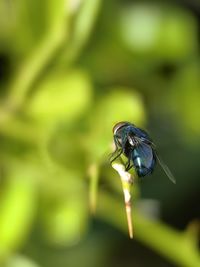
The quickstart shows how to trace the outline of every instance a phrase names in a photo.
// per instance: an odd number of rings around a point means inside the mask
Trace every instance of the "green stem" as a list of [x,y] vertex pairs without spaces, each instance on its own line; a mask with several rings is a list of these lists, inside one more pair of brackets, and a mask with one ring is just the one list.
[[16,104],[20,105],[23,101],[28,91],[33,83],[37,78],[42,71],[46,66],[64,39],[64,34],[60,31],[52,34],[46,38],[24,63],[21,68],[13,82],[11,86],[10,91],[9,101]]
[[96,212],[97,197],[98,191],[99,172],[97,164],[96,165],[95,163],[91,165],[89,171],[90,184],[89,193],[89,200],[91,212],[94,213]]
[[12,138],[29,143],[34,145],[38,144],[38,143],[41,138],[41,129],[37,126],[33,124],[24,123],[16,119],[11,119],[10,121],[5,124],[1,127],[0,128],[0,134],[7,137]]
[[76,60],[88,40],[90,34],[94,25],[95,20],[100,7],[101,1],[102,0],[84,0],[86,1],[82,1],[82,3],[78,12],[77,17],[75,20],[73,33],[72,34],[72,38],[66,51],[62,54],[62,58],[60,58],[61,65],[62,64],[66,64],[66,62],[69,64]]
[[8,120],[12,115],[14,111],[20,107],[23,103],[29,91],[33,85],[47,65],[52,60],[56,53],[68,36],[68,32],[67,25],[69,25],[68,20],[69,15],[67,14],[65,18],[60,23],[57,27],[53,27],[46,35],[39,45],[36,48],[27,58],[21,66],[12,81],[9,90],[9,94],[4,104],[0,110],[0,123]]
[[[135,230],[134,235],[135,239],[145,244],[161,254],[162,255],[180,266],[187,267],[194,267],[200,266],[200,259],[197,247],[193,241],[189,238],[187,234],[179,232],[157,221],[153,221],[144,217],[135,209],[132,216]],[[99,196],[97,215],[102,219],[115,226],[121,230],[126,232],[126,222],[124,214],[124,209],[122,203],[118,200],[105,193],[101,193]],[[113,215],[113,211],[117,211],[117,217]]]

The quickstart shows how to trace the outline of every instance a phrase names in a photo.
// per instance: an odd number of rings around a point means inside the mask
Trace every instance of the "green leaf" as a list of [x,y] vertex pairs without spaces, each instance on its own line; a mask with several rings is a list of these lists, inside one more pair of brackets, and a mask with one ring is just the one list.
[[9,258],[4,267],[39,267],[39,265],[37,263],[33,262],[33,260],[24,256],[20,255],[14,255],[14,256]]
[[1,201],[0,206],[0,260],[6,256],[9,253],[16,249],[22,242],[26,236],[29,230],[35,213],[36,193],[36,189],[34,181],[34,174],[30,168],[24,166],[20,166],[12,168],[10,165],[11,170],[7,178],[8,178],[7,184],[3,192]]
[[200,95],[199,85],[200,83],[200,78],[199,63],[192,63],[185,67],[180,70],[176,75],[172,82],[172,87],[170,93],[168,97],[170,108],[171,111],[175,113],[181,126],[185,128],[182,133],[187,135],[185,135],[187,142],[192,140],[195,136],[198,138],[200,134],[200,124],[198,123],[200,115],[199,103]]
[[9,5],[6,2],[7,11],[9,18],[13,24],[10,31],[7,41],[9,46],[11,46],[16,53],[20,53],[20,55],[26,55],[30,50],[35,49],[35,45],[37,45],[39,41],[46,38],[46,34],[47,35],[56,29],[59,31],[59,28],[66,26],[65,21],[67,12],[66,0],[59,0],[55,2],[54,0],[42,0],[44,1],[36,0],[35,1],[29,0],[20,0],[15,3],[14,2]]
[[122,9],[120,23],[121,35],[122,39],[127,47],[136,54],[149,58],[160,60],[176,61],[193,54],[197,51],[197,22],[194,17],[188,12],[180,8],[163,5],[148,3],[136,3]]
[[56,181],[54,176],[54,181],[49,182],[48,189],[44,188],[44,190],[47,190],[46,194],[47,198],[44,199],[44,203],[42,213],[42,223],[44,236],[48,242],[52,244],[62,246],[66,245],[69,246],[73,245],[79,241],[85,233],[87,229],[88,225],[88,218],[89,214],[88,209],[88,198],[85,185],[84,180],[77,176],[75,172],[70,171],[66,170],[66,172],[58,172]]
[[89,105],[91,100],[91,86],[90,81],[88,77],[85,73],[80,71],[75,70],[67,73],[63,71],[64,72],[59,72],[53,73],[44,79],[39,86],[35,94],[28,105],[27,110],[29,115],[37,121],[44,123],[51,123],[60,120],[68,121],[70,122],[77,118],[85,112]]
[[49,212],[46,216],[45,233],[46,237],[51,243],[59,245],[66,245],[70,246],[76,243],[81,239],[85,232],[87,227],[87,216],[88,212],[86,209],[87,205],[86,198],[84,201],[77,196],[77,198],[70,198],[65,201],[63,201],[54,207],[49,210]]

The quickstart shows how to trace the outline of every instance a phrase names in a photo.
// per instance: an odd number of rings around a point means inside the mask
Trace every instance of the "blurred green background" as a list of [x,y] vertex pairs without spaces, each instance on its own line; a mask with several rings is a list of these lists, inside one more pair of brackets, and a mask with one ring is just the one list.
[[[200,266],[198,247],[199,218],[200,154],[200,57],[199,53],[200,11],[200,2],[193,0],[178,1],[68,0],[0,0],[0,7],[0,263],[2,267],[84,267],[151,266],[167,267],[177,266],[196,267]],[[129,240],[120,179],[110,165],[108,157],[112,150],[112,128],[115,123],[122,120],[129,121],[149,131],[162,157],[174,174],[177,180],[176,187],[167,178],[158,166],[152,176],[137,181],[133,187],[133,212],[134,240]]]

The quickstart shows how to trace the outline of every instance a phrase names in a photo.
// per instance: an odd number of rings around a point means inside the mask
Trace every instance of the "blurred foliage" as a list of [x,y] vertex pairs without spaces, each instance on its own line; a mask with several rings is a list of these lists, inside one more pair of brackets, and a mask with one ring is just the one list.
[[[139,208],[143,197],[156,198],[162,203],[169,218],[178,218],[181,210],[185,210],[185,204],[190,199],[191,206],[196,207],[199,199],[193,198],[199,185],[199,138],[200,134],[199,41],[198,37],[199,27],[198,16],[183,4],[164,1],[146,1],[50,0],[1,0],[0,5],[0,169],[0,265],[4,267],[75,266],[116,266],[111,252],[121,241],[115,240],[119,233],[114,228],[127,232],[120,182],[116,174],[109,164],[108,157],[112,150],[112,126],[119,121],[130,121],[141,127],[146,127],[147,122],[154,135],[160,143],[175,172],[178,182],[176,188],[161,179],[161,174],[155,173],[154,179],[147,178],[147,182],[135,184],[133,192],[134,204],[133,222],[135,230],[135,239],[149,247],[170,261],[180,266],[197,267],[200,261],[197,246],[197,234],[199,223],[192,222],[197,218],[197,212],[182,223],[181,228],[189,224],[188,228],[181,232],[165,225],[169,221],[164,222],[152,215],[157,207],[152,201],[148,202],[146,211]],[[105,223],[94,231],[93,217]],[[99,234],[107,223],[112,226],[109,233]],[[151,261],[141,255],[141,263],[147,264]],[[127,261],[127,266],[133,266],[134,258]],[[200,14],[200,5],[196,5]]]

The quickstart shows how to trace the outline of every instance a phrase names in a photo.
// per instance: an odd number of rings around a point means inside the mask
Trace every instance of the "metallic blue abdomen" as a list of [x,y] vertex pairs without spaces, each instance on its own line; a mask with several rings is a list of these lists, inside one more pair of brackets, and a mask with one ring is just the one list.
[[156,163],[156,159],[153,151],[151,147],[145,144],[140,144],[140,145],[132,150],[132,160],[137,173],[139,177],[142,177],[152,173]]

